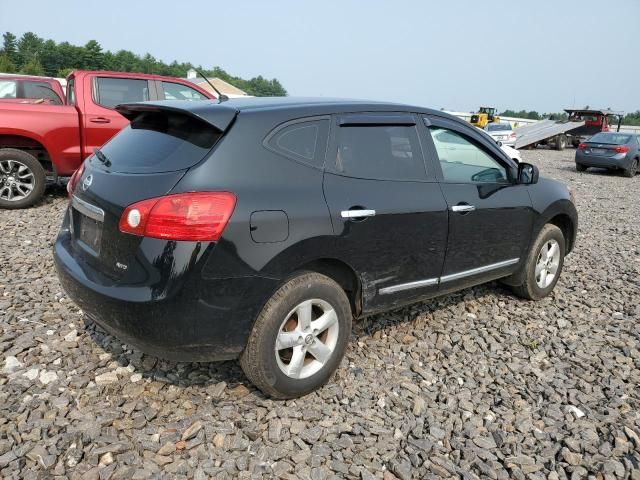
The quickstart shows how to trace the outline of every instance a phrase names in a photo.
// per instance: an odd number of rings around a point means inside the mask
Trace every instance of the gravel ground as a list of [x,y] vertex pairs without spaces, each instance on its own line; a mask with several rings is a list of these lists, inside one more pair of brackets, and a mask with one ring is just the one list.
[[576,251],[568,257],[560,282],[551,296],[537,303],[520,300],[494,283],[368,319],[356,325],[349,351],[333,382],[318,392],[294,401],[270,401],[248,383],[236,362],[209,364],[172,363],[141,354],[83,320],[82,314],[64,295],[53,270],[51,248],[67,201],[62,189],[53,190],[39,207],[22,211],[0,211],[0,372],[0,476],[10,479],[49,478],[115,479],[146,478],[385,478],[597,479],[640,478],[640,216],[640,178],[630,179],[604,172],[579,174],[573,168],[573,150],[562,151],[523,151],[524,160],[538,164],[545,175],[564,180],[576,190],[581,222]]

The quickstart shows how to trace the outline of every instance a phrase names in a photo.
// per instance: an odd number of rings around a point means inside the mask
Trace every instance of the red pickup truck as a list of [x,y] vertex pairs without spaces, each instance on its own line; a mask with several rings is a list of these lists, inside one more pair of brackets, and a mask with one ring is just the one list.
[[22,103],[0,101],[0,208],[22,208],[32,205],[43,195],[48,176],[54,178],[70,176],[80,165],[83,160],[128,124],[127,120],[114,110],[115,106],[121,103],[152,100],[200,100],[215,99],[214,95],[186,80],[155,75],[112,72],[74,71],[67,78],[66,97],[61,105],[50,102]]
[[19,75],[2,75],[0,78],[0,103],[44,103],[58,105],[64,104],[65,95],[61,85],[56,79],[48,77],[27,76]]

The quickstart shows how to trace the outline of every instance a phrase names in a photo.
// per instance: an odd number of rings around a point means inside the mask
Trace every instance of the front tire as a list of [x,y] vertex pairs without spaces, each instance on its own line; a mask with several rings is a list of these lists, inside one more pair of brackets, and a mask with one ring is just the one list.
[[0,208],[9,209],[16,209],[29,207],[38,201],[44,193],[46,185],[46,174],[41,164],[33,155],[21,150],[3,147],[0,151]]
[[350,337],[352,317],[349,301],[344,291],[335,281],[319,273],[305,272],[291,278],[275,292],[258,315],[246,346],[240,357],[240,364],[247,378],[267,396],[282,399],[300,397],[317,389],[328,381],[339,365],[343,357]]
[[638,168],[638,159],[633,159],[629,168],[623,171],[623,175],[628,178],[631,178],[635,176],[637,172]]
[[556,225],[546,224],[542,229],[527,257],[523,283],[512,287],[514,293],[523,298],[531,300],[538,300],[548,295],[556,285],[563,267],[566,243],[563,233]]

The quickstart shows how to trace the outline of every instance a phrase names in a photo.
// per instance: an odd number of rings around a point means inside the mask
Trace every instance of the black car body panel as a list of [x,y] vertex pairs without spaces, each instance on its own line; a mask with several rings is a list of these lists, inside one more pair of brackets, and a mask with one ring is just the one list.
[[[244,347],[256,317],[272,294],[294,272],[311,268],[334,277],[349,292],[355,316],[361,316],[521,272],[530,245],[543,224],[556,221],[570,224],[568,246],[573,247],[578,217],[565,185],[544,179],[530,186],[515,182],[518,167],[494,143],[463,121],[438,111],[395,104],[338,100],[288,99],[237,99],[218,104],[211,102],[159,102],[118,107],[132,117],[146,109],[196,117],[219,130],[221,137],[201,161],[185,169],[171,172],[126,174],[111,171],[95,159],[87,161],[54,248],[55,263],[64,289],[92,319],[117,336],[144,351],[172,359],[202,361],[237,357]],[[142,237],[119,232],[117,223],[126,207],[134,202],[171,193],[232,191],[237,198],[233,214],[217,242],[194,242]],[[430,128],[446,128],[457,132],[501,166],[502,182],[450,182],[443,173]],[[372,159],[380,149],[391,149],[396,167],[391,173],[383,163],[372,176],[352,168],[358,145],[366,145]],[[102,210],[104,217],[97,236],[87,236],[96,249],[84,245],[75,219],[85,208]],[[315,135],[311,149],[296,150],[285,136],[302,128]],[[451,208],[461,204],[474,204],[476,211],[456,213]],[[360,128],[367,127],[389,136],[384,143]],[[82,185],[90,175],[93,181],[85,190]],[[489,177],[495,173],[490,169],[478,173]]]

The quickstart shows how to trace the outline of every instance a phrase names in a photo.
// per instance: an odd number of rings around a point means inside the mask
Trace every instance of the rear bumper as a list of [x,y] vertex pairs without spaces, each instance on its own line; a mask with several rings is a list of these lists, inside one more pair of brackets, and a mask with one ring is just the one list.
[[629,167],[631,159],[627,157],[627,154],[622,153],[611,156],[588,155],[578,151],[576,154],[575,160],[576,164],[582,165],[586,167],[614,168],[619,169],[625,169]]
[[71,246],[69,233],[62,230],[54,246],[55,266],[62,286],[72,300],[84,311],[87,316],[117,338],[145,353],[176,361],[212,361],[236,358],[244,347],[256,316],[277,284],[277,280],[254,276],[236,278],[203,278],[201,265],[196,265],[176,278],[161,279],[163,291],[172,293],[158,296],[157,284],[117,285],[105,281],[102,276],[79,258]]

